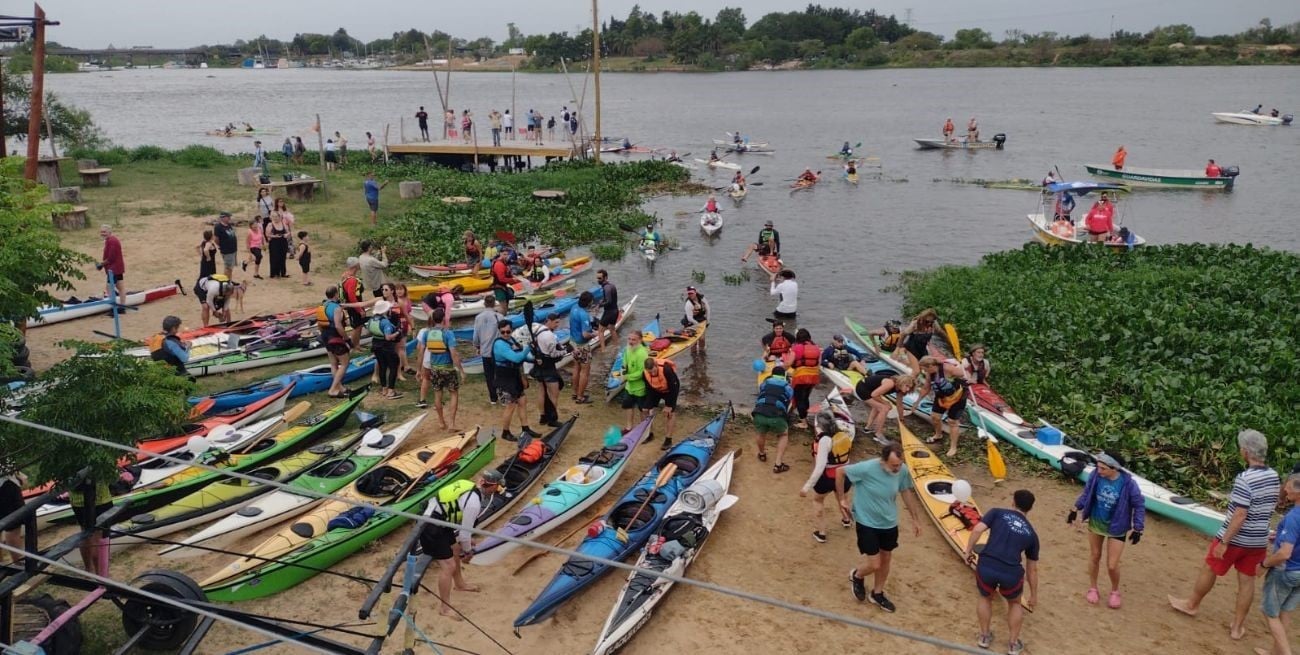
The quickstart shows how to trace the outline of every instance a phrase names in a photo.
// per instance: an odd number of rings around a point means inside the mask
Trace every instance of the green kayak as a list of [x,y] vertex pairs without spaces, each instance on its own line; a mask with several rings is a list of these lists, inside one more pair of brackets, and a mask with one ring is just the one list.
[[457,480],[469,478],[490,463],[494,456],[495,438],[488,437],[445,469],[433,480],[421,479],[405,497],[381,508],[356,528],[334,527],[287,553],[243,574],[203,588],[209,600],[221,602],[239,602],[269,596],[289,589],[346,558],[361,548],[401,527],[407,519],[383,510],[388,509],[413,513],[422,513],[427,501],[444,485]]

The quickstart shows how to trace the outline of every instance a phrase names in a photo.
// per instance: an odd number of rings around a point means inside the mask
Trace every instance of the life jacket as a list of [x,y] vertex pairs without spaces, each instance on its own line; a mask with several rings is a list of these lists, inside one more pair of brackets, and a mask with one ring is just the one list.
[[886,334],[880,340],[880,350],[887,353],[894,352],[900,344],[902,339],[901,334],[897,329],[893,329],[889,326],[886,326]]
[[471,480],[463,479],[451,483],[440,488],[434,500],[436,504],[433,510],[434,516],[453,523],[459,523],[463,518],[463,511],[461,499],[472,493],[478,493],[476,484]]
[[[365,291],[365,287],[363,281],[355,276],[347,275],[343,279],[340,285],[340,289],[344,296],[345,302],[360,302]],[[351,280],[355,282],[353,290],[349,291],[347,282]]]
[[966,530],[970,530],[983,519],[980,512],[976,507],[955,500],[949,507],[949,513],[960,521]]
[[791,349],[792,342],[783,334],[774,337],[768,347],[770,354],[779,358]]
[[652,358],[657,365],[653,373],[647,367],[644,371],[643,375],[649,386],[657,392],[664,393],[668,391],[669,385],[665,371],[666,368],[676,372],[675,364],[671,360],[658,358]]
[[386,334],[383,329],[382,322],[385,317],[381,316],[374,316],[367,321],[366,326],[367,331],[374,337],[380,339],[384,339]]
[[433,355],[446,355],[449,351],[445,339],[445,335],[442,329],[429,327],[425,331],[425,335],[424,344],[426,351]]
[[703,302],[700,300],[692,300],[688,299],[692,307],[692,317],[697,322],[703,322],[708,318],[705,309]]
[[832,347],[830,358],[835,367],[840,370],[848,370],[852,363],[857,360],[852,353],[846,348],[836,348]]
[[775,241],[776,231],[772,229],[764,229],[760,231],[758,241],[760,248],[772,246],[770,245]]
[[718,208],[716,200],[710,200],[706,202],[705,210],[709,212],[717,212]]
[[946,410],[964,397],[964,386],[962,381],[948,378],[943,374],[942,366],[929,383],[935,394],[935,405]]
[[[316,317],[317,325],[321,333],[322,338],[326,341],[333,337],[340,337],[343,336],[336,331],[333,322],[333,317],[337,311],[341,310],[341,303],[336,300],[325,300],[316,310]],[[344,312],[342,318],[342,326],[344,330],[348,329],[349,325],[348,313]]]
[[985,384],[989,369],[988,360],[981,360],[977,363],[968,356],[963,361],[967,365],[974,375],[974,382],[980,384]]
[[541,461],[545,454],[545,446],[540,440],[534,439],[521,449],[517,456],[518,461],[528,464],[536,463]]
[[[510,369],[517,369],[521,368],[521,364],[505,359],[494,357],[494,364],[497,368]],[[507,339],[500,336],[497,336],[493,343],[495,348],[496,341],[504,341],[510,346],[512,350],[518,350],[521,346],[513,339]]]
[[806,343],[796,344],[792,348],[794,355],[792,366],[791,383],[797,386],[816,385],[820,380],[820,349],[810,341]]
[[786,379],[773,375],[764,380],[755,402],[754,413],[765,416],[782,417],[788,413],[787,394],[790,387]]
[[149,349],[150,355],[152,360],[165,362],[175,367],[179,372],[185,372],[185,365],[172,351],[165,346],[168,339],[181,346],[181,339],[177,336],[160,333],[150,336],[145,342]]
[[[844,431],[838,431],[831,437],[832,441],[830,451],[827,455],[827,463],[823,474],[830,479],[836,477],[836,469],[848,464],[850,451],[852,447],[852,437]],[[812,442],[812,452],[814,459],[817,457],[820,438]]]

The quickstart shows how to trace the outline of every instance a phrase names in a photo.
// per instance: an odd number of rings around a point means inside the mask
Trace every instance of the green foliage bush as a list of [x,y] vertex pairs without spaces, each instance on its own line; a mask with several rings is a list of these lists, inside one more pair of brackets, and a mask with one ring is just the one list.
[[113,166],[130,162],[167,161],[198,168],[209,168],[214,166],[225,165],[241,158],[236,156],[227,155],[209,146],[199,145],[191,145],[179,150],[171,150],[156,146],[146,145],[129,150],[120,146],[105,148],[71,148],[65,153],[70,157],[78,159],[95,159],[103,166]]
[[957,325],[963,343],[988,343],[995,366],[994,387],[1025,415],[1039,415],[1059,425],[1083,446],[1123,451],[1134,470],[1177,489],[1220,488],[1241,468],[1234,437],[1241,428],[1255,428],[1269,436],[1273,465],[1288,470],[1300,457],[1300,312],[1300,256],[1245,246],[1189,244],[1146,248],[1119,254],[1096,248],[1048,248],[1037,245],[987,256],[977,267],[946,267],[902,276],[907,314],[935,307],[944,321]]
[[177,163],[198,168],[208,168],[229,163],[233,158],[209,146],[191,145],[172,153],[172,160]]
[[146,145],[140,146],[130,151],[129,158],[131,162],[151,161],[167,159],[169,154],[167,150],[157,146]]

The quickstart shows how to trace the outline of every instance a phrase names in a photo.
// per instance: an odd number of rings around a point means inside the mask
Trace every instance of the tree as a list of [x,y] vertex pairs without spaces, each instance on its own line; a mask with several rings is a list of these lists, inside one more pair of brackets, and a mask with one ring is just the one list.
[[1148,35],[1148,39],[1152,45],[1165,46],[1176,43],[1191,44],[1194,40],[1196,36],[1195,30],[1190,25],[1184,24],[1177,24],[1179,25],[1159,26],[1153,29]]
[[518,48],[523,46],[524,37],[521,31],[514,22],[507,22],[508,39],[501,46],[507,49]]
[[737,41],[744,37],[747,21],[742,9],[738,8],[727,7],[718,12],[715,19],[715,23],[721,41],[725,44]]
[[[47,91],[44,103],[44,113],[48,117],[55,136],[64,146],[97,147],[104,145],[104,138],[88,112],[62,102],[54,93]],[[6,74],[3,79],[3,87],[0,91],[4,95],[3,133],[23,141],[27,135],[30,107],[31,85],[29,76]],[[41,137],[46,139],[46,131],[42,126]]]
[[910,34],[899,39],[893,43],[894,47],[906,50],[935,50],[942,46],[943,37],[932,33],[922,31]]
[[[190,408],[186,399],[195,385],[163,363],[124,354],[122,345],[106,352],[99,345],[82,343],[65,344],[75,348],[77,355],[57,364],[41,377],[44,389],[22,414],[24,420],[124,445],[132,445],[142,437],[174,433],[187,417]],[[118,479],[118,460],[124,455],[123,451],[39,430],[0,423],[0,451],[9,454],[15,465],[21,466],[35,484],[52,481],[65,487],[84,467],[91,467],[90,480],[108,482]]]
[[879,41],[874,30],[870,27],[859,27],[850,33],[845,40],[845,44],[849,49],[859,52],[869,50],[877,46]]
[[995,45],[990,34],[985,30],[977,28],[970,28],[956,30],[951,46],[956,49],[971,49],[992,47]]

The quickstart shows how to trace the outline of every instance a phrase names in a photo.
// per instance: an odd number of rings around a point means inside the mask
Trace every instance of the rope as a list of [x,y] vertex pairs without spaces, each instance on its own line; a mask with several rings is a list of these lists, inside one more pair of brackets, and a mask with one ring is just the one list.
[[442,651],[438,649],[435,642],[428,638],[425,634],[416,624],[409,614],[403,611],[403,618],[410,628],[415,631],[419,641],[429,646],[429,648],[440,655],[442,655]]
[[467,527],[431,517],[355,501],[332,494],[327,494],[292,487],[287,484],[163,455],[157,455],[137,448],[30,422],[16,417],[0,415],[0,421],[123,451],[146,455],[165,461],[192,466],[224,476],[256,483],[310,497],[338,501],[354,506],[371,507],[389,514],[433,526],[467,531],[474,535],[496,537],[505,541],[629,572],[637,572],[710,591],[730,597],[767,605],[793,612],[840,623],[949,650],[976,655],[987,655],[986,651],[945,639],[825,610],[800,605],[765,595],[641,567],[556,546],[525,538],[519,538],[476,527]]

